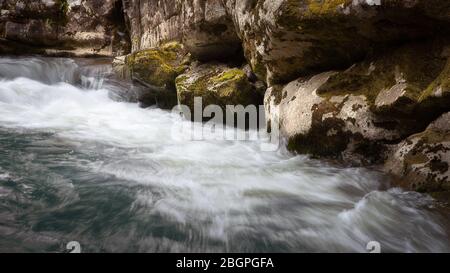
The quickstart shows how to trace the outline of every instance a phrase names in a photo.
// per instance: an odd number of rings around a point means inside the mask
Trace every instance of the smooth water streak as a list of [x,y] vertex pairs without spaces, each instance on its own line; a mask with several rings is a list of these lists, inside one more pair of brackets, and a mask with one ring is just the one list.
[[135,103],[117,101],[117,92],[123,89],[123,82],[116,85],[104,82],[102,76],[110,72],[107,65],[96,65],[83,60],[30,58],[26,59],[1,59],[0,81],[0,195],[3,201],[0,207],[0,251],[11,249],[19,251],[62,251],[65,242],[79,241],[85,251],[180,252],[185,251],[268,252],[365,252],[368,241],[379,241],[384,252],[450,251],[446,227],[436,212],[430,197],[397,189],[385,190],[389,183],[387,177],[377,171],[361,168],[344,168],[303,156],[294,156],[285,151],[261,152],[258,142],[226,141],[194,141],[172,135],[173,124],[187,122],[174,114],[155,108],[142,109]]

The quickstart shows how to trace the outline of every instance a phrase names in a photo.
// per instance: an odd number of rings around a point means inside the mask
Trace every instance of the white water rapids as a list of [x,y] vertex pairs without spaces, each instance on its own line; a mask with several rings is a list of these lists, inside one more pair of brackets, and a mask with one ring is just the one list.
[[188,122],[173,114],[154,108],[143,109],[134,103],[121,102],[117,94],[126,84],[108,80],[109,66],[85,60],[29,58],[1,58],[0,66],[0,251],[60,251],[68,241],[79,241],[86,251],[140,252],[366,252],[367,242],[378,241],[385,252],[433,252],[450,251],[447,229],[440,214],[433,207],[432,198],[420,194],[388,188],[389,179],[377,171],[361,168],[343,168],[303,156],[294,156],[282,150],[275,152],[261,152],[258,142],[224,141],[191,141],[172,135],[172,128],[175,123]]

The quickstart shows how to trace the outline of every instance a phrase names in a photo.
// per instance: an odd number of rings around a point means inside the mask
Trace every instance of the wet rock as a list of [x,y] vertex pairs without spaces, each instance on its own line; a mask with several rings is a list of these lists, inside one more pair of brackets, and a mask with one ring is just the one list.
[[410,190],[429,192],[435,192],[450,191],[450,113],[446,113],[431,124],[425,131],[411,136],[396,146],[385,165],[386,171],[403,178],[400,185]]
[[245,106],[252,105],[260,105],[262,102],[262,97],[255,86],[248,78],[244,71],[238,68],[232,68],[222,64],[204,64],[192,68],[188,71],[177,78],[176,82],[179,104],[186,105],[193,111],[194,109],[194,97],[201,97],[203,100],[203,108],[211,104],[218,105],[225,109],[226,105],[241,105]]
[[157,105],[163,108],[171,108],[177,104],[177,98],[175,84],[176,77],[186,71],[191,60],[190,54],[184,48],[184,46],[176,42],[169,42],[158,47],[135,52],[129,55],[116,58],[113,63],[113,69],[117,75],[123,79],[127,79],[135,81],[147,88],[147,92],[140,94],[139,101],[146,105]]

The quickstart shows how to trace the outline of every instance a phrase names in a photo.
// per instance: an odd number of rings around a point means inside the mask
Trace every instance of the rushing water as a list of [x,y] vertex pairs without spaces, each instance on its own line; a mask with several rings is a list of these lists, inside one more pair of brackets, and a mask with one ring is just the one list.
[[365,252],[369,241],[379,241],[383,251],[404,252],[431,252],[450,251],[450,245],[443,217],[434,210],[431,198],[419,194],[388,188],[388,179],[377,171],[360,168],[342,168],[301,156],[293,156],[284,151],[261,152],[258,142],[222,141],[191,141],[173,136],[172,126],[186,121],[175,115],[155,108],[143,109],[136,104],[119,101],[122,93],[130,92],[130,86],[111,79],[109,65],[94,64],[86,60],[23,58],[19,59],[2,58],[0,62],[0,191],[0,251],[35,252],[64,251],[67,241],[79,241],[83,251],[135,252]]

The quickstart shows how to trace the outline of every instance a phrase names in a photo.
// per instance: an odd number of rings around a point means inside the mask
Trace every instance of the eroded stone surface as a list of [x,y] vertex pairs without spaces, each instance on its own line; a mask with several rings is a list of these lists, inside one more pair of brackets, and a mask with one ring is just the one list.
[[363,58],[367,52],[379,50],[384,45],[427,36],[433,33],[442,33],[443,29],[448,28],[448,15],[450,11],[450,3],[445,0],[437,0],[397,1],[391,0],[381,1],[381,5],[373,5],[366,1],[336,0],[319,1],[311,0],[292,1],[288,0],[266,0],[262,1],[242,0],[226,0],[226,5],[235,22],[239,35],[242,40],[246,57],[259,77],[267,80],[269,84],[285,83],[305,74],[346,66]]
[[124,5],[127,18],[130,26],[133,51],[136,51],[158,46],[162,43],[169,41],[177,41],[182,42],[193,55],[201,60],[222,59],[233,57],[238,54],[241,47],[240,41],[237,35],[231,18],[227,13],[223,5],[221,0],[202,0],[198,1],[186,0],[168,0],[164,1],[142,0],[126,0]]
[[33,1],[11,0],[2,0],[0,4],[0,53],[11,53],[15,54],[26,53],[38,53],[50,55],[96,56],[105,56],[122,55],[129,52],[129,38],[126,32],[125,24],[121,12],[121,0],[41,0]]
[[146,87],[147,92],[142,93],[139,98],[140,102],[147,106],[155,104],[163,108],[171,108],[177,104],[177,97],[175,85],[175,78],[187,70],[191,61],[191,55],[187,52],[182,44],[175,42],[170,42],[157,47],[135,52],[126,56],[122,56],[114,59],[113,68],[117,76],[123,79],[135,81]]
[[414,44],[376,56],[364,62],[356,64],[343,71],[327,72],[311,77],[303,77],[284,86],[273,86],[267,91],[265,101],[266,113],[270,123],[279,118],[282,135],[288,139],[288,146],[292,151],[315,155],[345,158],[351,155],[361,155],[361,163],[368,163],[382,161],[388,144],[398,142],[412,134],[421,131],[432,121],[441,114],[449,110],[450,102],[446,85],[449,78],[448,70],[447,43],[435,42]]
[[194,107],[194,97],[201,97],[203,100],[203,107],[210,105],[217,105],[225,109],[226,105],[241,105],[245,106],[252,105],[260,105],[262,101],[262,97],[257,88],[249,79],[246,74],[242,69],[229,67],[222,64],[205,64],[199,66],[193,67],[188,71],[177,78],[176,83],[179,103],[188,106],[193,113]]
[[434,122],[424,131],[408,138],[397,145],[385,165],[385,169],[389,172],[403,178],[401,185],[411,190],[431,192],[450,191],[450,113],[446,113],[439,118]]

